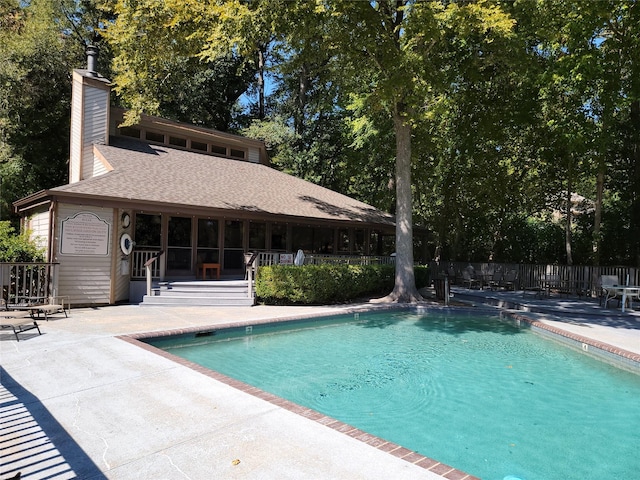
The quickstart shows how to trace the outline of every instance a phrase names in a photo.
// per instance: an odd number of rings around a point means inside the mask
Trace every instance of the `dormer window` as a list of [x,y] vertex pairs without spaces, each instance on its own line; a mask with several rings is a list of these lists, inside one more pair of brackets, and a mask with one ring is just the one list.
[[245,159],[245,150],[233,149],[234,148],[230,149],[230,155],[232,158]]
[[207,152],[207,144],[205,143],[195,141],[191,141],[191,149],[200,151],[205,152]]
[[187,146],[187,140],[184,138],[170,136],[169,139],[169,144],[173,146],[177,146],[182,148],[186,148]]
[[139,129],[130,127],[123,127],[119,128],[119,133],[123,136],[140,139],[141,137],[141,132]]
[[227,151],[226,147],[218,145],[212,144],[211,147],[211,153],[214,154],[225,156],[227,156]]
[[244,161],[249,161],[261,164],[261,146],[260,142],[235,135],[195,126],[189,126],[168,120],[155,117],[147,117],[143,114],[138,124],[130,126],[119,126],[123,120],[125,112],[116,108],[110,120],[112,134],[142,140],[149,143],[198,153]]
[[145,139],[149,141],[160,143],[164,143],[164,134],[149,131],[145,131]]

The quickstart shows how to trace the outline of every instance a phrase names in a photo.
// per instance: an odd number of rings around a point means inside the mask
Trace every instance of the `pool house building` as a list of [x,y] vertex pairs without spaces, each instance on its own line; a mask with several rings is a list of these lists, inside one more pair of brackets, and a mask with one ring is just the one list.
[[88,69],[73,71],[69,184],[35,193],[14,203],[15,210],[22,218],[21,228],[30,232],[46,251],[46,261],[56,265],[56,294],[67,297],[71,304],[90,305],[140,301],[145,291],[145,264],[157,256],[151,267],[154,281],[169,279],[195,280],[202,278],[202,264],[215,264],[221,278],[244,278],[247,252],[262,252],[287,261],[300,249],[309,255],[389,256],[393,251],[395,225],[393,216],[364,203],[272,168],[264,144],[260,141],[162,118],[143,115],[136,125],[122,127],[124,110],[110,106],[110,82],[95,72],[90,63]]

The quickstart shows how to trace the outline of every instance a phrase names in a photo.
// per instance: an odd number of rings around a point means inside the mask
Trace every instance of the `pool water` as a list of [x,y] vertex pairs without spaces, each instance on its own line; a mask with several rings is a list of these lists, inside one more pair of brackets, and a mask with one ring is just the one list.
[[277,327],[254,327],[252,332],[219,332],[209,337],[165,339],[149,342],[172,353],[342,421],[485,480],[616,479],[638,478],[640,467],[640,377],[594,359],[494,317],[436,311],[423,315],[408,313],[361,314],[356,318],[296,324],[292,331]]

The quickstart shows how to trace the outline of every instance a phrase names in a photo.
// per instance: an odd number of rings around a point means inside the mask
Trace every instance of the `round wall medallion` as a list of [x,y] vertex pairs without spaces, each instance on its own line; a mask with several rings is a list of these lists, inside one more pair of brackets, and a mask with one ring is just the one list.
[[131,238],[130,235],[125,233],[121,236],[120,241],[120,247],[123,254],[127,255],[131,254],[133,247],[133,243]]
[[127,213],[123,213],[121,219],[121,221],[123,228],[128,228],[130,224],[130,215]]

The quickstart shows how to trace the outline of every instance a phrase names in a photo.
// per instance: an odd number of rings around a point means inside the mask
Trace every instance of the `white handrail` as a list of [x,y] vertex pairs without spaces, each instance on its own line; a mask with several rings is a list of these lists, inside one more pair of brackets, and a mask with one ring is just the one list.
[[151,297],[152,287],[152,279],[153,275],[152,268],[156,261],[164,252],[163,250],[159,250],[154,256],[150,258],[145,262],[144,266],[146,273],[147,295]]

